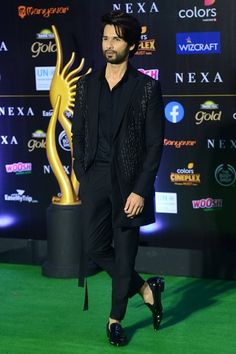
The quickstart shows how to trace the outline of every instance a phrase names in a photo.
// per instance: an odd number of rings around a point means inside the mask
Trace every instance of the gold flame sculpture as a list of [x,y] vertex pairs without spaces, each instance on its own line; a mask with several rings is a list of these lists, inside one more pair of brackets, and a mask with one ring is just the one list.
[[[67,64],[63,67],[63,57],[62,48],[59,36],[55,26],[52,24],[52,30],[54,34],[57,50],[57,56],[56,65],[50,89],[50,101],[53,108],[53,113],[51,117],[47,131],[46,142],[46,150],[48,159],[54,174],[58,182],[61,192],[61,197],[52,196],[52,204],[65,205],[75,205],[80,204],[78,197],[79,183],[76,178],[73,168],[72,152],[71,123],[69,119],[65,115],[67,111],[73,114],[73,109],[75,105],[76,84],[82,75],[76,75],[84,68],[84,59],[83,57],[78,67],[73,70],[70,69],[74,62],[76,53],[72,52],[70,59]],[[66,174],[58,154],[56,144],[56,130],[57,120],[60,122],[66,134],[70,146],[71,154],[71,173],[70,177]],[[91,73],[91,69],[88,69],[85,74]]]

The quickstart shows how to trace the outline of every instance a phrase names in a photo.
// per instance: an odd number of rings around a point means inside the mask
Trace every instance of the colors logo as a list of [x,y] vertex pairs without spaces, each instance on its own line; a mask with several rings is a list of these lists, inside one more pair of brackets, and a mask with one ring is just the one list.
[[220,32],[194,32],[190,33],[176,33],[176,53],[184,55],[195,54],[218,54],[221,52],[220,43]]
[[182,105],[179,102],[173,101],[167,104],[165,108],[165,116],[168,121],[172,123],[177,123],[181,121],[184,117],[184,109]]
[[[199,19],[199,18],[203,21],[208,21],[206,22],[212,21],[216,22],[217,12],[216,8],[199,8],[196,6],[192,7],[194,8],[183,9],[179,10],[179,12],[178,14],[180,19],[191,19],[189,20],[195,19]],[[208,7],[214,4],[215,2],[215,0],[204,0],[204,3],[203,3],[205,7]]]
[[210,6],[214,4],[215,2],[215,0],[204,0],[204,5],[206,6]]
[[175,184],[175,185],[194,186],[196,186],[200,184],[201,182],[200,178],[200,174],[195,172],[193,168],[194,167],[194,163],[190,162],[189,164],[188,162],[187,168],[185,168],[177,169],[176,172],[171,172],[170,177],[171,182]]

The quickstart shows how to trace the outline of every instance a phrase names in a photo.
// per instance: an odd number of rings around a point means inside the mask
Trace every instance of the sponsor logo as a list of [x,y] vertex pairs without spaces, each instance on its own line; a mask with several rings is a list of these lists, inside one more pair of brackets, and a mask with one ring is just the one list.
[[236,140],[234,139],[207,139],[207,148],[210,149],[236,149]]
[[194,32],[190,33],[176,33],[176,53],[184,55],[187,54],[218,54],[221,52],[220,43],[220,32]]
[[152,78],[156,80],[158,80],[159,70],[157,69],[146,69],[140,68],[137,70],[144,74],[151,77]]
[[219,72],[214,73],[206,72],[189,72],[185,74],[186,73],[180,72],[176,72],[175,75],[175,82],[176,84],[181,83],[187,83],[191,84],[198,83],[204,83],[202,84],[209,83],[223,83],[223,80]]
[[192,205],[193,209],[201,209],[205,211],[210,211],[222,209],[223,203],[223,199],[215,199],[208,197],[209,198],[205,198],[198,200],[192,200]]
[[220,186],[228,187],[234,185],[234,184],[236,180],[236,172],[233,166],[229,164],[225,163],[223,164],[221,164],[216,168],[215,173],[215,178],[218,184],[222,185]]
[[181,121],[184,117],[184,109],[182,105],[178,102],[172,101],[167,104],[165,108],[165,116],[168,121],[172,123],[177,123]]
[[[28,151],[31,152],[35,150],[41,149],[45,149],[46,147],[46,142],[45,137],[46,139],[46,133],[41,130],[36,130],[32,135],[33,139],[31,139],[29,140],[27,145],[28,147]],[[37,140],[40,139],[42,140]]]
[[[43,165],[43,173],[46,174],[51,174],[52,170],[50,165]],[[63,167],[67,175],[71,174],[70,173],[70,166],[68,165],[63,165]]]
[[233,119],[236,119],[236,111],[233,115]]
[[0,52],[4,51],[4,52],[8,51],[8,49],[4,41],[0,42]]
[[155,195],[155,209],[157,213],[168,213],[177,214],[177,195],[176,193],[156,192]]
[[212,101],[209,100],[200,105],[201,110],[196,113],[195,116],[195,121],[196,125],[200,125],[204,122],[206,122],[211,121],[209,122],[221,121],[222,115],[222,111],[215,112],[217,111],[214,110],[219,110],[219,105]]
[[15,136],[1,135],[0,138],[1,140],[0,144],[3,145],[18,145],[18,142]]
[[22,107],[12,107],[0,106],[0,116],[19,117],[17,116],[25,117],[30,116],[34,116],[34,113],[31,107],[26,107],[28,108]]
[[52,31],[48,29],[44,29],[42,30],[38,33],[36,35],[36,39],[42,40],[47,39],[54,39],[54,35]]
[[117,10],[122,11],[128,13],[142,14],[147,13],[158,13],[159,11],[157,4],[155,1],[151,1],[153,2],[136,2],[130,3],[132,2],[124,3],[113,3],[113,10]]
[[37,203],[38,203],[38,200],[33,199],[33,197],[25,194],[25,190],[20,189],[16,189],[16,193],[10,194],[11,195],[6,194],[4,195],[4,199],[5,201],[18,202]]
[[35,72],[36,90],[39,91],[49,91],[50,89],[51,83],[55,69],[55,67],[53,66],[44,66],[42,67],[35,67]]
[[142,26],[142,28],[140,42],[137,52],[136,51],[135,55],[143,56],[141,55],[151,55],[156,51],[155,44],[155,39],[149,39],[146,33],[147,33],[147,26]]
[[34,58],[38,57],[41,53],[53,53],[57,51],[56,44],[54,42],[50,41],[49,41],[48,45],[47,43],[38,42],[34,42],[31,47],[32,57]]
[[45,110],[42,111],[42,116],[45,117],[51,117],[53,113],[53,110],[51,109],[47,111]]
[[65,131],[63,130],[59,135],[58,140],[59,144],[63,150],[68,151],[70,151],[70,146],[68,138]]
[[7,174],[8,173],[15,173],[16,175],[27,174],[31,174],[32,170],[32,163],[28,162],[17,162],[19,163],[7,164],[5,166]]
[[177,149],[179,149],[183,147],[192,147],[196,145],[197,141],[195,140],[170,140],[165,138],[164,141],[164,146],[168,146],[173,147]]
[[217,11],[215,7],[207,8],[215,3],[215,0],[204,0],[203,5],[204,3],[205,8],[200,8],[196,6],[195,6],[191,8],[183,9],[179,10],[178,14],[180,19],[182,20],[189,19],[191,20],[196,19],[200,19],[205,22],[213,21],[214,23],[217,19]]
[[40,8],[36,8],[31,6],[27,6],[21,5],[22,6],[18,6],[18,15],[21,19],[25,19],[28,16],[41,16],[47,18],[48,18],[53,15],[63,15],[69,12],[69,7],[60,7]]
[[195,186],[198,186],[201,182],[199,173],[195,173],[194,166],[194,162],[193,164],[192,162],[187,165],[187,168],[181,168],[176,170],[176,172],[171,172],[170,177],[171,182],[175,184],[176,185]]

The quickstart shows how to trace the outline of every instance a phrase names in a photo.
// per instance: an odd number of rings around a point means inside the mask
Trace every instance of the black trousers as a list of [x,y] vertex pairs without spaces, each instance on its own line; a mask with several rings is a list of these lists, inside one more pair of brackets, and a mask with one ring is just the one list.
[[128,298],[136,294],[145,282],[134,269],[139,240],[139,227],[129,228],[112,228],[112,221],[111,181],[110,167],[109,163],[95,162],[86,175],[82,178],[81,185],[80,195],[82,203],[84,242],[84,248],[87,255],[90,258],[110,275],[112,279],[112,296],[110,317],[117,320],[121,320],[124,318],[128,302]]

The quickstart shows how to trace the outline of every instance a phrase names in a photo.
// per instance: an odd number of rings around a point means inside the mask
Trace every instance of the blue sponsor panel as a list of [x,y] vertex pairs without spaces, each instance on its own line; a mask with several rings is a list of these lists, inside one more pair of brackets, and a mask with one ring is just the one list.
[[181,55],[202,54],[217,54],[221,53],[220,32],[188,32],[184,33],[176,33],[176,53]]

